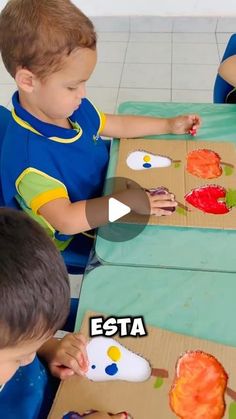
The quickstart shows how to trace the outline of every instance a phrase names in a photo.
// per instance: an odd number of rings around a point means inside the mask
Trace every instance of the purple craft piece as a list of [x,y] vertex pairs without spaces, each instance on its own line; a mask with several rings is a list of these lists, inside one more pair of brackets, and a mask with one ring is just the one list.
[[64,415],[62,419],[81,419],[85,416],[82,416],[79,414],[75,412],[68,412],[68,413]]

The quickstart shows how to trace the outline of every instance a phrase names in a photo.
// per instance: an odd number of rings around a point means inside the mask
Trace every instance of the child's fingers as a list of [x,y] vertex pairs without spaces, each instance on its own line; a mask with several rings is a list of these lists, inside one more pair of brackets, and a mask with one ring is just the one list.
[[[69,347],[67,348],[67,352],[69,352],[71,354],[73,350],[73,356],[75,356],[78,360],[78,361],[82,363],[84,368],[86,366],[88,369],[88,358],[86,348],[87,340],[80,334],[75,334],[77,333],[73,334],[71,338]],[[82,354],[82,358],[81,356]]]
[[73,333],[73,336],[78,340],[84,345],[87,345],[88,341],[86,337],[79,332],[77,333]]
[[82,372],[86,372],[88,369],[88,362],[87,357],[85,357],[83,352],[79,349],[77,347],[71,346],[68,349],[67,347],[66,354],[69,356],[75,359],[79,366]]
[[199,126],[199,125],[201,122],[201,117],[199,115],[195,114],[190,114],[188,117],[192,123],[198,126]]
[[50,371],[52,375],[60,379],[61,380],[65,380],[65,379],[70,377],[74,375],[75,373],[71,369],[64,367],[55,365],[51,365],[50,367]]
[[156,217],[163,216],[168,216],[173,215],[173,211],[172,211],[161,209],[160,208],[158,209],[153,210],[151,215],[158,216]]
[[125,412],[120,413],[116,414],[112,415],[114,414],[103,413],[101,412],[97,412],[85,416],[86,418],[97,419],[131,419],[131,417]]
[[165,194],[153,195],[149,195],[149,198],[151,202],[156,202],[161,201],[163,204],[165,201],[169,201],[174,202],[174,198],[175,198],[174,194],[167,193]]
[[173,214],[173,210],[170,209],[170,205],[169,204],[167,208],[166,206],[166,210],[163,206],[161,207],[152,207],[151,210],[151,215],[159,216],[166,215],[171,215]]
[[178,205],[176,201],[169,200],[171,201],[152,201],[151,204],[151,209],[158,208],[165,208],[169,207],[174,208]]
[[[59,366],[68,368],[72,370],[75,374],[79,375],[83,375],[83,374],[85,371],[80,366],[76,358],[76,357],[73,356],[66,352],[63,352],[60,357],[60,364]],[[58,364],[53,364],[56,365]]]
[[176,202],[170,201],[166,201],[162,202],[156,202],[152,205],[151,210],[152,211],[156,209],[164,209],[165,211],[169,209],[169,208],[174,209],[178,204]]

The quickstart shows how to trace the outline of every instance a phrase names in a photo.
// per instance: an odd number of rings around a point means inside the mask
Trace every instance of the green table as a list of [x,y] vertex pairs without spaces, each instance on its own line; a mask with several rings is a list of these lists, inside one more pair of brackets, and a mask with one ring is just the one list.
[[135,267],[109,266],[102,265],[92,270],[85,275],[80,296],[79,310],[75,329],[79,330],[81,322],[87,310],[102,312],[109,315],[124,316],[137,316],[142,315],[147,324],[177,332],[211,340],[230,345],[236,345],[235,311],[236,291],[236,281],[235,274],[229,273],[204,272],[194,271]]
[[[236,231],[228,231],[208,229],[150,226],[146,226],[142,233],[135,238],[126,242],[109,242],[98,235],[96,242],[96,254],[101,263],[122,266],[166,267],[180,269],[227,272],[236,272],[236,258],[235,253]],[[157,116],[172,116],[187,113],[199,113],[202,118],[202,126],[198,133],[197,140],[207,141],[236,142],[236,105],[160,103],[126,102],[119,107],[119,114],[135,114]],[[119,146],[119,141],[115,140],[112,146],[110,162],[107,177],[114,176]],[[115,223],[111,223],[109,227],[118,237],[122,237],[125,229],[134,227]],[[161,138],[168,138],[176,141],[186,139],[186,136],[161,135]],[[195,141],[192,137],[188,141]]]

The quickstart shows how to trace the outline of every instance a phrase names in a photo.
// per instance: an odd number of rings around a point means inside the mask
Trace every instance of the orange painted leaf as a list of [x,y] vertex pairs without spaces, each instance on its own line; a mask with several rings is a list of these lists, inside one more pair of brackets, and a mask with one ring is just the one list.
[[223,367],[216,358],[209,354],[199,351],[188,351],[177,362],[175,379],[169,395],[171,408],[176,415],[181,419],[222,419],[225,412],[225,407],[224,394],[226,389],[228,377]]

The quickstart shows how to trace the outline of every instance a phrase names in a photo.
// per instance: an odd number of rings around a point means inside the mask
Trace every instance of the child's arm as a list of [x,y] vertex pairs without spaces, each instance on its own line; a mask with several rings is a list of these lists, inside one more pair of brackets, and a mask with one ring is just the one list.
[[79,333],[68,333],[63,339],[59,340],[55,338],[50,339],[39,349],[38,354],[41,358],[45,360],[51,373],[55,376],[61,379],[65,379],[75,374],[82,375],[87,371],[88,367],[88,360],[87,356],[86,347],[87,342],[83,335]]
[[223,79],[230,84],[235,87],[236,87],[236,55],[233,55],[221,63],[219,68],[218,72]]
[[100,134],[107,137],[124,138],[131,138],[151,135],[172,134],[184,134],[189,133],[190,129],[198,130],[201,122],[199,115],[193,115],[179,116],[172,118],[163,118],[142,116],[120,115],[113,115],[107,114],[104,129]]
[[[104,197],[71,203],[69,199],[63,198],[59,198],[42,205],[39,209],[39,214],[43,216],[54,228],[64,234],[75,234],[95,228],[108,223],[108,209],[109,205],[108,201],[110,196],[106,196]],[[152,214],[158,216],[167,215],[171,215],[172,211],[162,209],[164,208],[173,207],[177,205],[172,194],[151,196],[147,191],[145,200],[145,193],[139,189],[128,189],[111,195],[116,199],[129,206],[134,212],[141,214]]]

